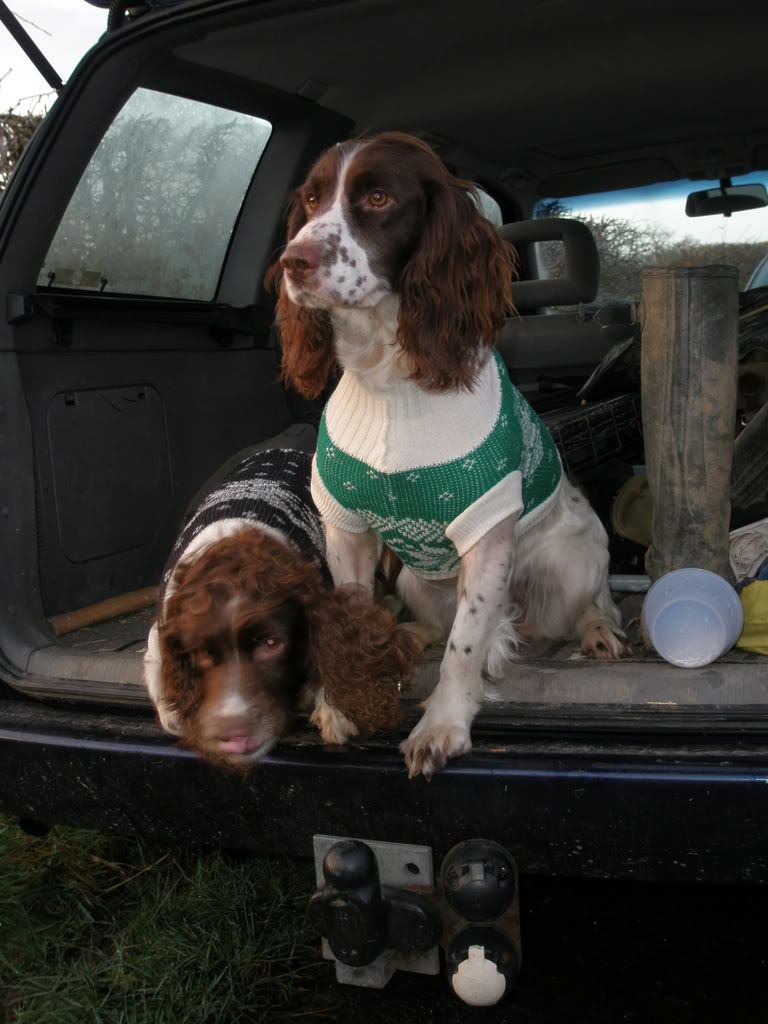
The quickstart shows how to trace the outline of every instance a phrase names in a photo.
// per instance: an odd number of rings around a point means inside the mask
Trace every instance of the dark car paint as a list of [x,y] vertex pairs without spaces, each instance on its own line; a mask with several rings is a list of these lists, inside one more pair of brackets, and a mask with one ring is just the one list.
[[529,736],[515,747],[481,737],[473,754],[452,763],[430,782],[409,779],[397,749],[383,744],[340,750],[319,747],[311,736],[280,747],[245,778],[215,769],[167,739],[147,715],[41,706],[13,698],[0,704],[0,807],[18,817],[49,823],[63,821],[85,827],[177,842],[311,857],[313,833],[432,845],[439,858],[457,842],[475,835],[491,836],[510,850],[523,873],[650,880],[765,883],[768,879],[768,851],[763,824],[768,817],[768,750],[764,741],[734,738],[704,741],[676,736],[654,744],[588,736],[569,742]]

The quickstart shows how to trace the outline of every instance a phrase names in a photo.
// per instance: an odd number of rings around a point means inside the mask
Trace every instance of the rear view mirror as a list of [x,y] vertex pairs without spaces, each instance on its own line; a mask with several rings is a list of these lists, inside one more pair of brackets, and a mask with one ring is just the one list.
[[693,217],[719,215],[730,217],[732,213],[768,206],[768,192],[762,183],[749,183],[735,186],[730,183],[730,179],[723,179],[718,187],[690,193],[687,197],[685,210],[686,216]]

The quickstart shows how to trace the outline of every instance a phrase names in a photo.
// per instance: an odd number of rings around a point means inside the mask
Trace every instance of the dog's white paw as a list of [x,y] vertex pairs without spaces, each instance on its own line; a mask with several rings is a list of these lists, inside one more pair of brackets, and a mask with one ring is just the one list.
[[326,701],[322,689],[316,696],[315,707],[309,720],[318,730],[324,743],[334,745],[343,745],[352,737],[358,735],[359,731],[356,725],[352,722],[340,711]]
[[157,706],[156,709],[159,722],[163,731],[170,735],[180,737],[184,735],[184,730],[181,717],[178,712],[171,708],[164,702],[160,701]]
[[470,731],[463,723],[449,720],[439,721],[430,716],[428,709],[408,737],[399,747],[408,769],[409,779],[421,774],[428,780],[438,771],[442,769],[449,759],[468,753],[472,749]]
[[631,656],[632,650],[627,640],[626,635],[620,628],[607,621],[590,623],[584,630],[580,639],[581,650],[589,656],[600,659],[617,660],[623,657]]

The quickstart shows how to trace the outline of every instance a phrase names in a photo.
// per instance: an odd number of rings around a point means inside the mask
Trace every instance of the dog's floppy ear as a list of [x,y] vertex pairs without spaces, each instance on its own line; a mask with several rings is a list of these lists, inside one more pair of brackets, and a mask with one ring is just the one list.
[[[182,720],[191,718],[202,698],[202,687],[200,678],[195,669],[192,656],[182,641],[182,621],[188,596],[188,584],[192,573],[197,567],[195,561],[188,562],[183,559],[177,565],[173,575],[174,592],[164,601],[164,606],[159,611],[156,627],[160,659],[160,674],[163,700]],[[201,599],[211,600],[206,591],[197,596],[198,603]]]
[[312,399],[320,397],[327,385],[336,360],[333,342],[333,331],[329,313],[325,310],[310,309],[298,306],[289,299],[284,283],[281,279],[276,310],[276,319],[279,326],[281,342],[281,375],[284,383],[293,387],[303,398]]
[[456,178],[440,165],[440,171],[427,183],[428,203],[425,225],[419,246],[405,267],[399,283],[400,303],[398,339],[414,367],[412,379],[422,387],[437,391],[473,385],[482,349],[492,347],[506,315],[513,309],[511,292],[516,260],[514,250],[500,236],[492,224],[480,213],[476,193],[471,183]]
[[397,728],[402,719],[398,685],[410,675],[421,650],[413,637],[397,628],[393,616],[357,587],[318,591],[308,605],[310,675],[316,691],[323,688],[327,702],[340,711],[355,725],[362,736],[379,731],[391,731]]
[[181,719],[189,718],[201,697],[199,686],[190,655],[182,649],[179,632],[174,628],[174,620],[166,619],[162,624],[158,623],[158,639],[161,661],[161,679],[163,698],[168,707],[179,715]]
[[[282,273],[282,268],[278,258],[268,270],[265,279],[265,287],[278,289],[276,320],[280,333],[281,355],[281,375],[284,383],[293,387],[299,394],[308,399],[318,398],[324,391],[335,363],[335,354],[333,344],[333,331],[328,311],[301,307],[292,302],[288,296]],[[299,194],[295,192],[290,202],[287,219],[287,241],[291,241],[306,222],[306,215]]]

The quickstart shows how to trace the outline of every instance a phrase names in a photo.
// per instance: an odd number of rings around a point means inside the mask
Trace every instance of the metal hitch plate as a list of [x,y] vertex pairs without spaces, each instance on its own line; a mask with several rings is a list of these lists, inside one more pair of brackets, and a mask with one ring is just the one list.
[[[376,859],[381,886],[430,890],[434,887],[434,873],[431,847],[371,840],[362,840],[372,851]],[[352,967],[335,960],[327,941],[322,939],[322,958],[335,962],[336,974],[338,983],[374,988],[383,988],[396,970],[436,976],[440,971],[439,948],[436,946],[424,953],[408,955],[387,949],[369,965],[362,967]],[[356,837],[314,835],[313,842],[317,889],[325,885],[322,867],[325,855],[334,844],[342,840]]]

